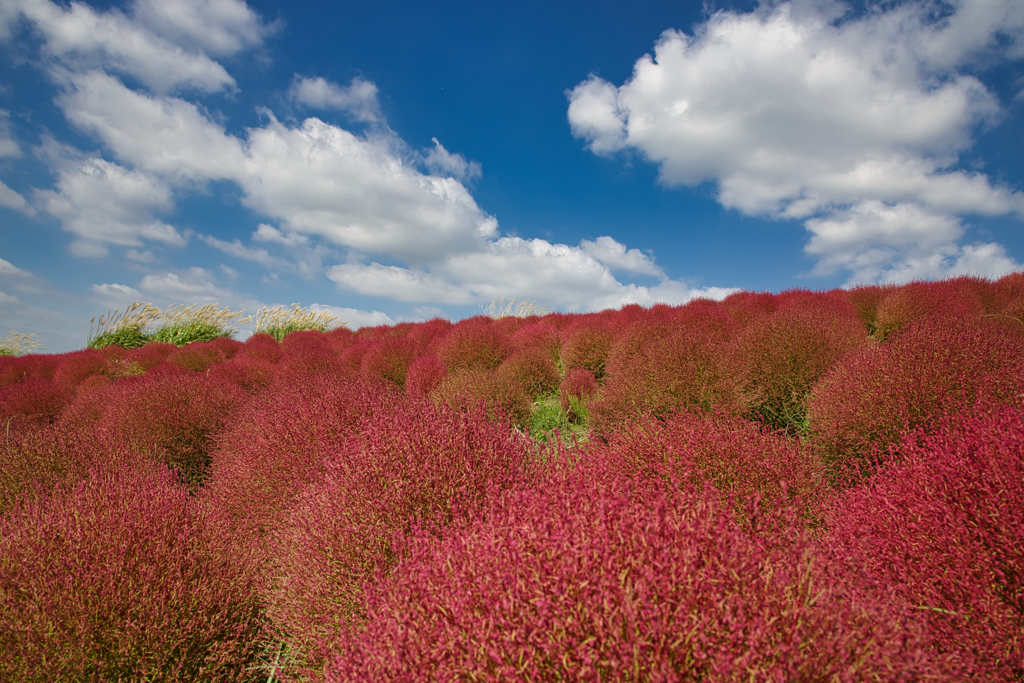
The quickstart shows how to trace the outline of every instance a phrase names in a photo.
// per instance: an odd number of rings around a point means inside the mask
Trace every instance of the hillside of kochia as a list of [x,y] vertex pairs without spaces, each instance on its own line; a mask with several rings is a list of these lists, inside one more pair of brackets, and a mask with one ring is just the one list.
[[978,278],[818,292],[738,293],[724,300],[575,314],[404,323],[383,327],[216,340],[181,346],[153,342],[132,351],[113,346],[58,355],[0,357],[0,679],[15,681],[350,681],[560,681],[1019,680],[1024,677],[1024,272],[994,282]]

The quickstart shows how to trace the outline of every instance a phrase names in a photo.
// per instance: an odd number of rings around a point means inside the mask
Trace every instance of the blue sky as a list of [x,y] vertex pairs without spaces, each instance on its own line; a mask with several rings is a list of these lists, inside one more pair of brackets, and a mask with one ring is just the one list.
[[151,0],[61,4],[43,0],[0,1],[0,328],[35,334],[52,353],[83,347],[89,318],[140,300],[158,305],[218,303],[236,310],[295,303],[338,314],[353,326],[470,315],[502,295],[571,312],[724,295],[733,289],[823,288],[974,273],[992,277],[1024,267],[1024,3],[1014,0],[846,4],[826,1],[718,4],[689,2],[487,3],[285,3],[230,0]]

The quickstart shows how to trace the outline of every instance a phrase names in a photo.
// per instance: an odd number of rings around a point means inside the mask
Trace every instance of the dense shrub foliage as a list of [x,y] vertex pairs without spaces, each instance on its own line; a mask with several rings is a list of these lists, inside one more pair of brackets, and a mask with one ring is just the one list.
[[15,508],[0,524],[3,551],[0,566],[0,678],[11,681],[112,681],[135,680],[188,681],[205,680],[244,681],[259,652],[257,639],[261,622],[251,580],[225,563],[222,553],[225,539],[207,530],[195,505],[167,472],[126,469],[116,474],[89,476],[74,487]]
[[1024,273],[992,281],[975,277],[834,291],[740,292],[722,300],[603,311],[416,323],[253,335],[243,343],[223,336],[178,345],[137,339],[58,355],[0,355],[0,679],[36,681],[281,680],[994,681],[1024,678]]
[[830,547],[849,572],[883,587],[896,587],[899,596],[921,611],[938,637],[939,649],[959,654],[969,662],[971,680],[1019,680],[1024,674],[1024,455],[1024,408],[983,406],[968,415],[947,419],[934,435],[918,432],[904,437],[900,461],[882,470],[871,483],[847,493],[835,503],[828,520]]
[[725,681],[770,680],[909,680],[948,676],[940,659],[929,657],[927,638],[913,616],[870,597],[845,594],[851,589],[825,585],[806,534],[765,529],[745,530],[714,496],[687,489],[674,492],[583,472],[572,472],[500,498],[479,521],[459,523],[439,541],[427,533],[414,536],[398,569],[368,591],[366,628],[353,631],[339,644],[327,670],[326,681],[550,680]]

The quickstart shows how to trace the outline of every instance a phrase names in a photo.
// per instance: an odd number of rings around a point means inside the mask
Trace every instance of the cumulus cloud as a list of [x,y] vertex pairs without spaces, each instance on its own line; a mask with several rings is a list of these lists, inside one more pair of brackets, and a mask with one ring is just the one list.
[[369,253],[387,254],[414,263],[428,262],[453,251],[471,251],[497,232],[497,221],[480,209],[465,186],[455,178],[426,175],[405,159],[391,136],[361,136],[311,117],[295,128],[271,119],[262,127],[251,129],[245,141],[224,132],[223,126],[210,120],[196,105],[179,98],[150,95],[131,90],[109,74],[91,72],[74,78],[73,87],[58,99],[69,120],[79,128],[100,138],[121,161],[177,184],[202,183],[211,180],[231,180],[244,189],[246,205],[279,221],[288,232],[322,237],[329,242]]
[[28,276],[27,272],[18,268],[8,261],[4,259],[0,258],[0,275],[7,275]]
[[[187,49],[153,32],[116,8],[100,13],[83,3],[74,3],[66,7],[44,0],[9,0],[7,5],[26,19],[44,39],[43,52],[57,68],[52,74],[61,78],[61,70],[80,71],[95,68],[107,69],[133,77],[155,91],[166,92],[179,88],[193,88],[201,91],[212,92],[235,86],[234,80],[221,65],[201,51]],[[206,18],[197,15],[196,21],[201,24]]]
[[[623,284],[616,279],[607,265],[591,254],[587,248],[552,243],[542,239],[527,240],[517,237],[503,237],[487,243],[484,249],[472,253],[454,254],[427,270],[372,264],[348,263],[327,268],[327,276],[344,288],[364,295],[384,297],[406,302],[457,304],[481,303],[499,298],[535,299],[571,310],[598,310],[630,303],[652,304],[660,302],[680,304],[697,297],[722,298],[735,290],[720,288],[695,289],[682,282],[668,279],[649,260],[645,269],[657,270],[662,282],[653,286]],[[609,238],[600,238],[594,242],[585,242],[591,250],[600,244],[605,253],[625,256],[624,261],[636,267],[638,259],[631,262],[626,247]]]
[[346,327],[354,330],[363,327],[373,327],[383,325],[394,325],[397,321],[381,311],[368,311],[357,309],[319,304],[312,304],[308,309],[315,313],[325,312],[347,323]]
[[425,156],[424,162],[432,174],[452,177],[463,182],[475,180],[482,176],[482,166],[477,162],[467,161],[465,157],[460,154],[450,152],[435,138],[431,138],[435,148],[430,149]]
[[593,241],[583,240],[580,245],[583,250],[593,257],[613,270],[616,270],[657,277],[664,277],[664,272],[648,256],[637,249],[627,249],[626,245],[620,243],[608,236],[602,236]]
[[33,215],[34,211],[23,196],[0,181],[0,207],[7,208]]
[[294,101],[313,108],[338,110],[348,114],[358,121],[367,122],[379,122],[383,120],[378,99],[378,90],[375,84],[355,76],[348,86],[342,87],[321,77],[305,78],[296,74],[293,78],[288,94]]
[[136,0],[132,7],[133,17],[155,33],[176,44],[217,56],[228,56],[261,45],[264,39],[278,28],[277,24],[266,25],[257,12],[240,0]]
[[20,156],[21,152],[17,143],[13,138],[10,130],[9,111],[0,109],[0,157],[7,157],[11,158]]
[[[568,92],[570,129],[597,155],[631,150],[659,166],[659,181],[667,187],[715,182],[721,204],[747,214],[806,219],[813,236],[807,251],[822,258],[819,273],[889,254],[879,273],[905,259],[920,259],[919,243],[905,238],[926,233],[905,223],[915,211],[954,240],[961,235],[956,214],[1001,214],[1024,211],[1024,196],[979,174],[956,169],[957,156],[970,146],[973,129],[996,121],[1001,111],[996,97],[974,76],[960,68],[983,49],[1006,57],[1021,56],[1024,10],[1012,0],[950,2],[951,15],[936,21],[930,4],[913,2],[838,20],[849,11],[842,3],[767,3],[748,13],[719,11],[690,35],[673,29],[663,33],[653,52],[637,60],[631,79],[619,87],[593,75]],[[903,216],[902,250],[879,225],[881,214]],[[933,250],[951,246],[927,236]]]
[[80,256],[101,256],[107,253],[106,244],[137,247],[142,245],[145,238],[172,246],[183,246],[187,240],[178,230],[154,217],[153,213],[169,211],[172,207],[171,193],[167,185],[148,175],[99,158],[78,158],[66,155],[56,160],[58,165],[56,190],[38,190],[36,197],[44,209],[61,220],[63,229],[79,238],[72,246],[73,253]]

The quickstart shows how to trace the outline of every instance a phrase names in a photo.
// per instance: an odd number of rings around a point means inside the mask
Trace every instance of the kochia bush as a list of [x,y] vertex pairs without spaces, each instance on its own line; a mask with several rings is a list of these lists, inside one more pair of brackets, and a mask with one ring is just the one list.
[[418,681],[564,681],[633,680],[637,681],[862,680],[901,681],[931,678],[949,680],[912,617],[898,609],[827,583],[805,534],[780,532],[786,538],[745,530],[715,497],[688,489],[671,493],[654,485],[633,489],[627,481],[609,482],[580,466],[575,473],[510,493],[490,507],[482,520],[461,520],[439,541],[425,533],[413,539],[393,574],[367,589],[365,630],[352,630],[338,644],[325,674],[328,682],[359,680]]
[[391,411],[400,397],[397,393],[384,387],[370,388],[355,382],[312,376],[287,388],[266,392],[255,398],[232,418],[212,453],[211,480],[203,494],[220,523],[241,538],[252,538],[258,546],[270,531],[280,525],[283,512],[304,489],[323,475],[326,455],[333,452],[344,439],[359,431],[364,418]]
[[479,371],[464,371],[460,374],[447,376],[432,392],[431,399],[438,403],[443,403],[454,409],[473,411],[481,405],[485,405],[490,418],[497,420],[506,420],[517,426],[523,426],[529,423],[531,412],[531,402],[530,397],[521,385],[516,382],[514,377],[495,370],[481,370]]
[[525,348],[514,353],[502,363],[498,370],[499,376],[504,380],[518,385],[530,398],[534,398],[552,393],[558,386],[560,379],[558,368],[548,351],[542,348]]
[[984,407],[945,422],[933,435],[919,432],[906,436],[900,448],[901,460],[883,469],[867,485],[850,491],[836,501],[827,520],[829,546],[850,575],[882,587],[895,586],[900,597],[919,610],[939,636],[938,647],[973,663],[964,680],[1019,680],[1024,674],[1024,441],[1024,408]]
[[592,372],[597,379],[601,379],[604,375],[608,355],[613,339],[612,331],[601,321],[592,316],[588,316],[563,332],[563,340],[561,352],[562,365],[566,371],[581,367]]
[[595,451],[593,458],[603,458],[611,468],[628,476],[684,482],[698,486],[709,484],[733,501],[738,515],[754,501],[758,499],[760,508],[768,513],[796,511],[805,522],[812,523],[817,519],[827,498],[823,467],[817,456],[808,445],[776,433],[769,433],[755,423],[727,414],[710,414],[683,411],[664,421],[642,418],[613,435],[608,443]]
[[230,569],[221,558],[223,539],[207,531],[186,490],[177,486],[169,472],[155,469],[97,474],[63,492],[27,503],[0,520],[0,649],[0,679],[11,681],[117,681],[133,680],[192,681],[198,680],[245,681],[256,659],[261,619],[247,574]]
[[747,414],[773,428],[799,432],[805,429],[808,397],[812,389],[822,376],[844,357],[867,343],[867,335],[852,305],[833,294],[784,302],[776,311],[753,320],[732,342],[722,360],[725,372],[732,377],[742,405]]
[[929,316],[909,325],[885,343],[869,346],[839,362],[815,387],[810,398],[808,411],[812,440],[828,463],[837,481],[849,476],[858,477],[865,460],[897,443],[903,430],[925,426],[939,418],[968,409],[981,396],[1003,404],[1019,404],[1024,387],[1024,346],[1019,337],[1006,335],[998,322],[990,318],[942,318]]
[[268,613],[279,631],[298,654],[298,670],[308,673],[321,668],[331,644],[363,615],[362,591],[365,582],[373,580],[376,572],[388,573],[398,556],[392,545],[396,532],[408,531],[414,525],[435,535],[458,515],[472,516],[493,496],[523,481],[528,472],[530,453],[525,440],[501,425],[489,422],[481,411],[455,412],[423,402],[404,402],[366,421],[360,434],[337,446],[328,461],[325,478],[306,492],[275,536],[275,584],[269,595]]
[[147,374],[140,377],[120,380],[104,392],[107,403],[100,408],[100,415],[96,428],[101,432],[122,440],[135,450],[148,454],[152,459],[176,470],[182,482],[195,487],[205,482],[210,464],[210,454],[215,438],[223,429],[229,417],[247,401],[248,395],[236,386],[201,374],[188,374],[176,377],[151,376]]
[[418,358],[409,365],[406,376],[405,388],[407,395],[420,398],[429,396],[447,376],[447,371],[443,363],[434,354],[427,354]]
[[721,306],[700,305],[692,308],[686,307],[675,314],[671,322],[635,322],[625,328],[617,337],[609,354],[606,380],[601,399],[591,407],[591,425],[598,435],[606,437],[619,427],[640,414],[664,415],[674,410],[691,408],[710,410],[713,406],[732,407],[735,402],[734,392],[722,370],[720,356],[725,343],[739,326]]
[[490,318],[476,317],[464,320],[454,326],[438,344],[436,354],[452,374],[464,371],[483,371],[496,369],[512,350],[512,346],[508,337]]

